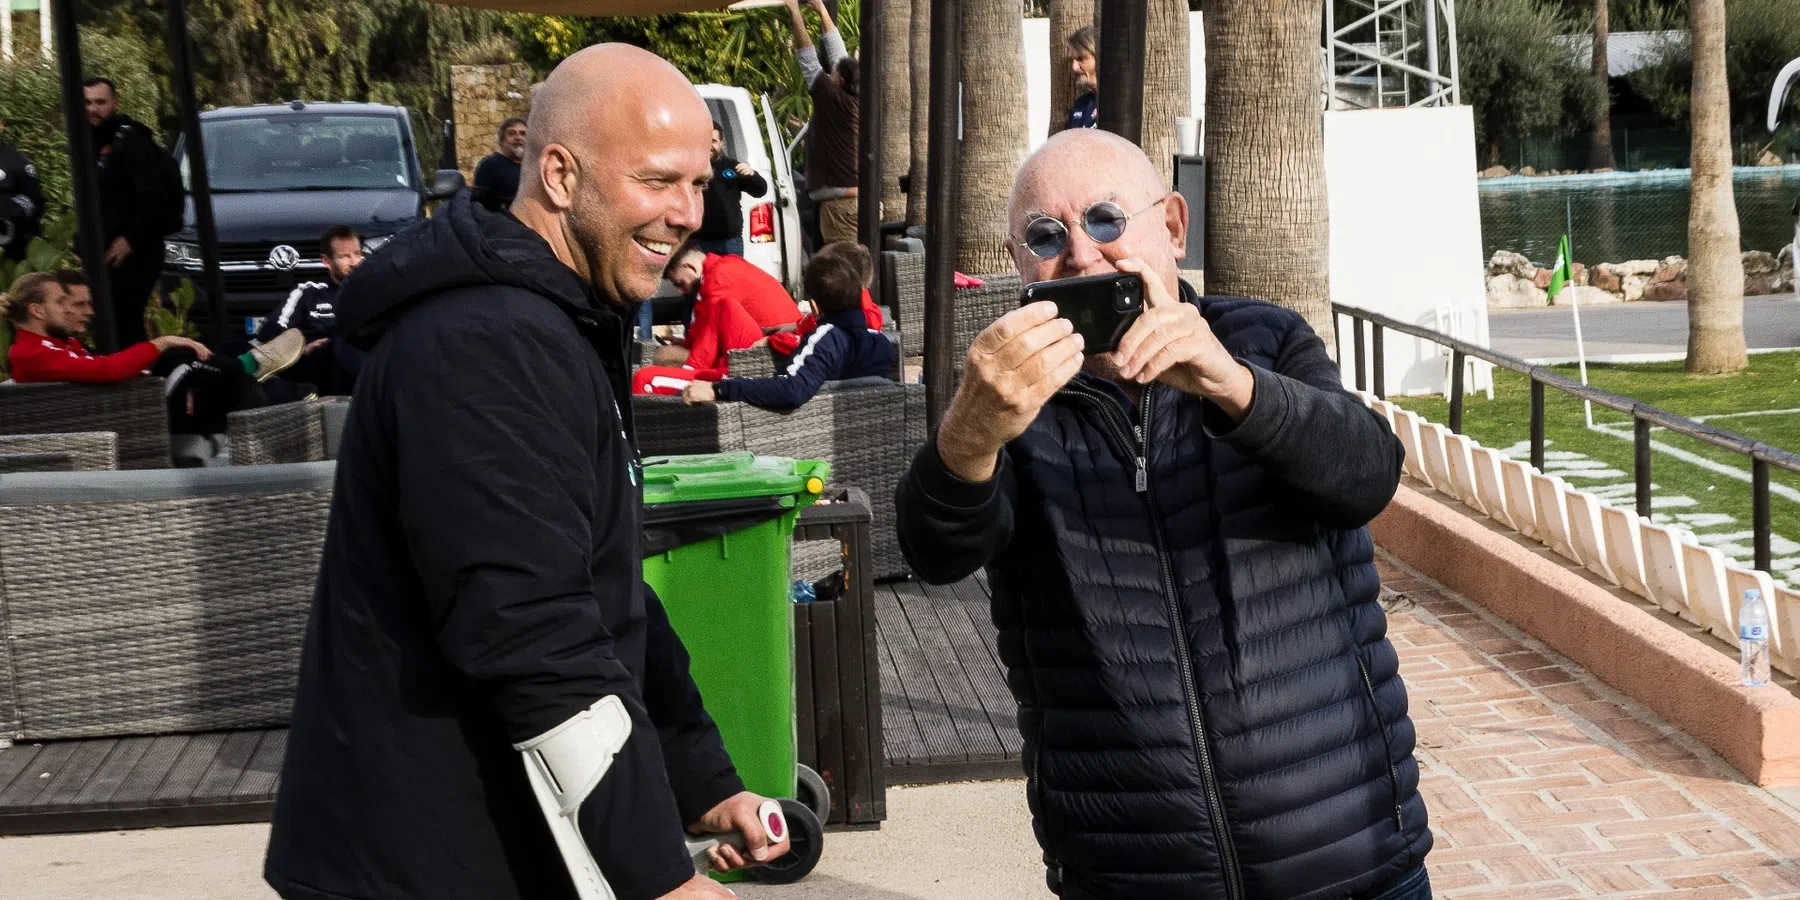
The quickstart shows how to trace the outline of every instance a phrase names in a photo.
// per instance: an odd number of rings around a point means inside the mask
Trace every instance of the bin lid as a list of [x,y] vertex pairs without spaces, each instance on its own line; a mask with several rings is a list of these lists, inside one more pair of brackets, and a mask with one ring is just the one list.
[[801,506],[813,502],[823,490],[831,467],[824,461],[755,456],[747,451],[720,454],[652,457],[643,460],[644,504],[649,505],[769,497],[794,497]]

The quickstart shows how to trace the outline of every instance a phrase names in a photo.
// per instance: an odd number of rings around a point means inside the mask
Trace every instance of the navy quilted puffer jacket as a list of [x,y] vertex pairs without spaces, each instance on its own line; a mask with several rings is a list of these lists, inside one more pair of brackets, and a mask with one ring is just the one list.
[[1363,526],[1385,506],[1398,484],[1402,450],[1386,424],[1341,387],[1337,366],[1299,315],[1269,304],[1236,298],[1198,298],[1184,286],[1227,349],[1255,372],[1253,407],[1238,424],[1201,399],[1156,384],[1135,404],[1112,383],[1083,375],[1056,396],[1026,433],[1005,448],[994,480],[972,485],[947,472],[929,441],[899,488],[900,537],[912,568],[933,584],[956,580],[987,567],[1001,654],[1019,709],[1033,827],[1063,898],[1222,898],[1226,900],[1321,900],[1361,896],[1420,865],[1431,845],[1405,691],[1380,605],[1371,537]]

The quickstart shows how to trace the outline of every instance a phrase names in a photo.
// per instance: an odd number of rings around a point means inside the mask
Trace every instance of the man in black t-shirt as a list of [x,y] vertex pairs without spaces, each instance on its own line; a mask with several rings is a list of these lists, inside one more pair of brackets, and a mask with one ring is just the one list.
[[473,198],[491,210],[500,210],[510,206],[518,189],[523,158],[526,144],[527,127],[525,119],[514,117],[506,120],[499,129],[498,150],[484,159],[474,173]]
[[125,347],[146,340],[144,317],[147,302],[160,277],[164,253],[163,238],[180,226],[170,227],[171,205],[183,202],[180,196],[171,197],[166,175],[165,154],[147,126],[121,113],[114,83],[104,78],[93,78],[84,85],[85,108],[93,135],[92,145],[97,158],[104,246],[118,346]]
[[712,132],[712,178],[705,190],[703,224],[694,236],[696,244],[711,254],[742,256],[744,249],[741,197],[746,193],[753,197],[763,197],[768,191],[768,182],[750,166],[724,154],[724,146],[720,127],[715,121]]

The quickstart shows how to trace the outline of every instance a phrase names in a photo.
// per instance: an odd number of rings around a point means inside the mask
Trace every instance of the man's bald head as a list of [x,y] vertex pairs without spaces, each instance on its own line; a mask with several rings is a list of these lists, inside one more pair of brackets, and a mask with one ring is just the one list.
[[590,281],[599,293],[621,306],[641,301],[655,292],[670,253],[699,227],[702,214],[701,191],[710,174],[710,117],[704,101],[675,66],[643,49],[623,44],[600,44],[576,52],[557,67],[534,95],[520,189],[512,211],[526,224],[547,238],[564,262]]
[[[1184,255],[1188,209],[1182,197],[1167,188],[1153,164],[1138,146],[1112,133],[1093,129],[1070,129],[1054,135],[1025,161],[1014,181],[1009,208],[1009,246],[1022,277],[1028,282],[1114,272],[1119,259],[1138,258],[1164,279],[1173,293],[1179,276],[1176,261]],[[1061,256],[1048,260],[1036,257],[1020,242],[1027,225],[1039,216],[1057,219],[1069,232],[1068,248]],[[1081,227],[1087,208],[1104,201],[1111,201],[1133,217],[1123,237],[1111,243],[1098,245]]]

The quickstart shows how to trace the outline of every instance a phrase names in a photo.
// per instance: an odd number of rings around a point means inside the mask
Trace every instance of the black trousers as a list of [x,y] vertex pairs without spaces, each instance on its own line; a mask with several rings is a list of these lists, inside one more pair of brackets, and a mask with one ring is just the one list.
[[146,340],[147,334],[144,322],[148,300],[161,275],[162,246],[158,241],[155,246],[141,249],[135,248],[119,267],[108,267],[108,279],[118,344],[121,349]]
[[151,368],[151,374],[167,378],[167,399],[172,433],[209,435],[227,433],[227,414],[238,410],[258,408],[278,402],[299,398],[292,388],[284,385],[269,391],[245,372],[232,353],[218,352],[208,361],[199,361],[196,353],[189,348],[175,347],[163,352]]

